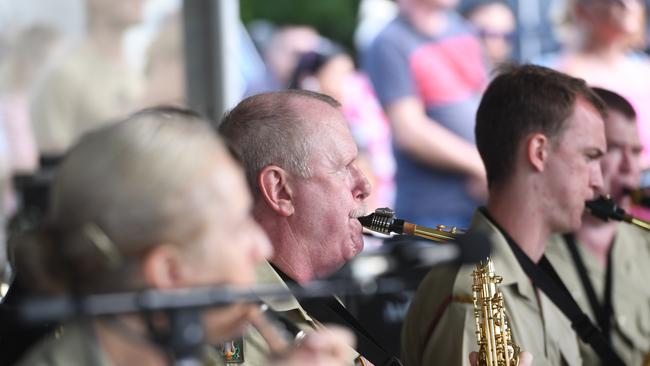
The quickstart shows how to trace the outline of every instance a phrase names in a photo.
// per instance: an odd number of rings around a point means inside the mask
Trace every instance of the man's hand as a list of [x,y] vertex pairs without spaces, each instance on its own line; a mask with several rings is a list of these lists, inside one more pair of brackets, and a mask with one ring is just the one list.
[[274,366],[301,366],[305,365],[326,366],[350,365],[352,361],[350,358],[350,347],[353,348],[355,343],[353,334],[344,328],[328,326],[327,330],[311,332],[294,348],[283,357],[275,360],[271,365]]
[[411,158],[439,170],[455,172],[465,176],[484,176],[485,168],[475,145],[464,139],[441,124],[427,116],[425,107],[420,99],[414,96],[400,98],[385,107],[391,123],[393,135],[397,148],[409,154]]

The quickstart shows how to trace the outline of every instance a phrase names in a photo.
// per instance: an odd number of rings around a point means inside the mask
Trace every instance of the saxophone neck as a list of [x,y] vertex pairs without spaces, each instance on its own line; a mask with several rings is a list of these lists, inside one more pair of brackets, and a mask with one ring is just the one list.
[[409,235],[413,235],[434,241],[441,242],[454,240],[458,235],[463,233],[463,231],[454,227],[447,227],[443,225],[438,225],[435,229],[417,225],[409,222],[404,222],[403,226],[404,228],[403,233]]
[[430,228],[414,224],[398,218],[393,210],[389,208],[378,208],[374,213],[358,218],[363,227],[370,230],[384,234],[388,234],[392,233],[401,234],[412,235],[438,242],[443,242],[455,240],[459,235],[464,234],[464,230],[454,227],[448,227],[443,225],[439,225],[434,228]]

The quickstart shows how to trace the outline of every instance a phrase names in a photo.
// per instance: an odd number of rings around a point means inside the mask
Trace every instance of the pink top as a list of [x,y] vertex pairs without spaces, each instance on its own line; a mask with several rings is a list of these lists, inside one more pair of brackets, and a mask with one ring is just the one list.
[[370,163],[376,179],[373,189],[374,201],[380,207],[393,207],[395,191],[394,175],[396,167],[392,151],[390,125],[367,77],[361,73],[356,73],[346,81],[342,102],[342,111],[348,122],[353,135],[361,151],[366,152],[370,159]]
[[585,70],[567,70],[567,66],[562,57],[557,64],[557,68],[561,70],[567,71],[575,76],[583,78],[588,82],[590,86],[600,87],[611,90],[621,95],[630,101],[637,113],[638,117],[638,125],[641,143],[644,147],[642,158],[644,168],[650,167],[650,58],[643,54],[628,54],[621,62],[617,68],[610,69],[605,72],[589,72]]

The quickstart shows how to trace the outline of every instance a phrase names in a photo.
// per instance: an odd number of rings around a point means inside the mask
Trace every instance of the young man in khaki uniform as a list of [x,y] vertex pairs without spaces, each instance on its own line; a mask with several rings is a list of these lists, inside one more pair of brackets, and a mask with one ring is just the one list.
[[[487,171],[489,195],[487,206],[476,212],[470,230],[485,233],[492,244],[492,258],[496,273],[504,278],[500,287],[512,330],[513,342],[534,355],[533,365],[582,365],[576,333],[572,330],[570,322],[544,292],[535,287],[520,263],[522,255],[537,264],[542,258],[549,234],[574,230],[580,226],[585,201],[594,197],[602,184],[599,160],[606,150],[603,120],[604,110],[602,102],[586,85],[584,81],[541,67],[529,65],[517,66],[504,66],[484,94],[477,114],[476,137],[477,145]],[[467,352],[478,350],[471,292],[471,276],[474,266],[435,268],[420,285],[405,321],[402,336],[402,359],[406,365],[468,365]]]
[[[545,253],[583,311],[609,335],[613,346],[628,365],[641,365],[650,350],[650,288],[647,282],[650,276],[650,233],[626,223],[606,222],[585,213],[582,226],[573,234],[552,236]],[[595,92],[604,100],[609,113],[605,120],[605,127],[608,149],[601,162],[603,177],[603,191],[611,196],[618,206],[629,212],[631,201],[625,190],[638,187],[640,180],[640,156],[642,149],[637,128],[636,114],[630,103],[621,96],[608,90],[594,88]],[[580,349],[585,365],[599,365],[603,364],[589,345],[580,342]]]

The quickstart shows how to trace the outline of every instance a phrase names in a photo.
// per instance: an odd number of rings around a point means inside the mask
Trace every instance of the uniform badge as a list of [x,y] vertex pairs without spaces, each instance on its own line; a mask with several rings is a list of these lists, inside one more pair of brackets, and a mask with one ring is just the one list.
[[244,363],[244,350],[243,337],[240,337],[233,340],[224,342],[222,346],[222,355],[226,364]]

